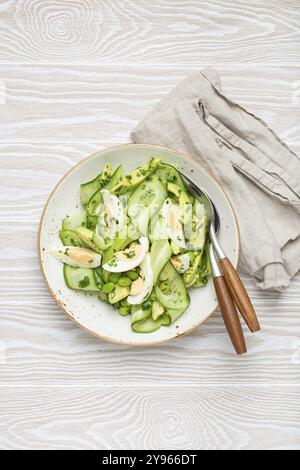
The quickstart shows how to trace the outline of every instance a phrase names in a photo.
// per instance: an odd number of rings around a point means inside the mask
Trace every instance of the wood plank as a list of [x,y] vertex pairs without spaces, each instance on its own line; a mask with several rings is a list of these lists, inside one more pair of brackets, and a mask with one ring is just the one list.
[[49,450],[76,449],[103,449],[118,450],[127,449],[230,450],[300,450],[299,427],[300,409],[299,388],[275,387],[204,387],[200,388],[178,387],[166,387],[162,389],[142,387],[103,388],[76,388],[8,387],[1,391],[0,408],[1,419],[0,426],[0,449],[45,449]]
[[[2,90],[2,104],[1,109],[6,112],[0,113],[0,129],[1,141],[90,141],[108,141],[121,142],[129,139],[131,130],[158,101],[186,76],[201,69],[196,61],[192,66],[179,68],[168,66],[157,67],[146,65],[142,67],[116,65],[96,66],[58,66],[52,67],[39,65],[0,65],[0,74]],[[222,80],[224,93],[264,119],[276,132],[289,141],[299,140],[300,120],[300,67],[262,67],[246,66],[226,67],[222,66],[218,68]]]
[[102,342],[88,335],[65,317],[51,299],[40,276],[36,255],[37,222],[48,194],[64,172],[86,155],[110,145],[128,141],[131,129],[156,102],[189,73],[213,63],[220,72],[225,92],[265,120],[299,153],[300,100],[299,1],[279,0],[245,2],[241,0],[209,2],[205,0],[153,0],[150,9],[148,0],[89,0],[81,1],[3,0],[0,5],[0,207],[0,314],[1,318],[0,341],[0,449],[135,449],[300,449],[299,429],[300,333],[299,273],[284,294],[260,291],[247,275],[243,278],[261,319],[263,332],[252,337],[247,331],[249,354],[241,358],[234,356],[219,313],[185,338],[154,348],[132,349]]
[[1,323],[0,342],[5,357],[1,369],[1,384],[104,384],[154,384],[160,382],[171,384],[249,384],[300,384],[300,372],[298,359],[300,327],[300,312],[299,297],[300,275],[296,277],[289,289],[283,294],[265,293],[254,287],[253,281],[246,277],[245,281],[253,300],[262,324],[262,333],[253,336],[246,332],[250,352],[245,357],[237,358],[233,352],[219,314],[213,317],[187,337],[153,348],[134,349],[102,342],[90,336],[65,317],[52,301],[42,281],[36,258],[36,223],[20,222],[16,225],[0,223],[2,261],[0,265],[0,295]]
[[103,0],[90,0],[83,2],[65,2],[53,1],[49,4],[39,0],[6,0],[1,3],[0,46],[0,61],[14,63],[21,62],[32,63],[41,62],[66,64],[71,62],[88,63],[101,63],[184,64],[233,64],[238,63],[283,64],[300,64],[299,47],[300,32],[299,27],[300,14],[298,1],[283,1],[271,0],[267,2],[255,1],[246,3],[242,0],[235,0],[230,2],[201,0],[178,0],[174,1],[158,0],[153,1],[150,9],[148,0],[121,0],[110,2]]
[[70,143],[72,142],[48,143],[12,142],[0,143],[1,172],[0,173],[0,190],[1,194],[0,207],[0,220],[14,221],[23,220],[31,220],[38,221],[40,217],[43,207],[51,191],[64,174],[76,163],[87,156],[103,148],[116,144],[117,142],[108,142],[92,142]]

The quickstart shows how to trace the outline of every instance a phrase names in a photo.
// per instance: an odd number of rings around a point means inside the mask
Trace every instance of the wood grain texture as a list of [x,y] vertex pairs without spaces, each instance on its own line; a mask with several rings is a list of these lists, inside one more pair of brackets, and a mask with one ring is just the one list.
[[249,329],[253,333],[260,331],[260,327],[258,319],[246,289],[242,282],[238,273],[234,267],[229,259],[226,257],[221,259],[219,263],[227,286],[232,298]]
[[[0,85],[2,84],[3,103],[0,115],[0,141],[11,141],[87,141],[109,141],[122,142],[129,139],[130,132],[143,116],[167,93],[181,80],[189,74],[201,70],[201,65],[196,62],[180,69],[166,65],[161,67],[148,65],[142,67],[117,65],[93,66],[72,66],[0,65]],[[224,92],[231,98],[237,101],[262,118],[277,132],[288,141],[299,141],[300,129],[300,67],[266,67],[240,66],[220,67],[216,67],[220,74]]]
[[72,62],[89,63],[94,62],[109,63],[174,64],[179,65],[188,63],[215,64],[255,63],[264,64],[300,64],[299,47],[300,33],[299,29],[300,13],[299,0],[283,1],[271,0],[267,2],[235,0],[230,2],[219,0],[213,2],[206,0],[153,0],[149,9],[149,0],[79,0],[72,2],[65,0],[46,2],[42,0],[3,0],[1,4],[0,42],[1,46],[0,61],[5,62],[23,62],[32,63],[41,62],[66,64]]
[[240,318],[238,314],[236,306],[230,293],[225,281],[224,277],[220,275],[214,278],[214,283],[215,291],[218,301],[219,306],[222,316],[228,335],[237,354],[239,355],[247,353],[247,348],[243,331]]
[[[119,144],[119,141],[90,141],[72,142],[68,141],[44,142],[27,141],[21,142],[8,141],[3,143],[0,139],[0,189],[1,193],[0,204],[0,222],[31,221],[38,222],[43,208],[50,193],[54,187],[62,177],[73,165],[89,155],[104,148]],[[300,156],[300,141],[288,143],[292,150]],[[122,140],[126,142],[126,137]]]
[[237,450],[269,450],[300,449],[299,427],[300,411],[299,388],[273,387],[244,387],[211,388],[165,387],[160,390],[148,387],[134,388],[73,388],[9,387],[2,391],[2,399],[0,403],[0,414],[5,417],[0,421],[0,448],[5,449],[130,449]]

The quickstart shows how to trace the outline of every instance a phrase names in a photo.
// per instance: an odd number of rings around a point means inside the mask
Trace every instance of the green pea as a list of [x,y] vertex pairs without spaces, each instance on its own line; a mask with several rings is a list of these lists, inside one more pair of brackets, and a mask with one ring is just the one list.
[[127,307],[123,306],[119,308],[119,311],[120,315],[124,316],[129,314],[131,310],[130,307]]
[[100,290],[98,297],[101,301],[107,302],[108,298],[107,294],[101,291]]
[[120,278],[123,275],[120,273],[112,273],[111,275],[110,273],[109,280],[110,281],[114,283],[117,283]]
[[102,286],[102,290],[104,293],[108,293],[112,292],[115,288],[115,284],[113,282],[109,282],[107,283]]
[[118,282],[119,285],[123,287],[129,287],[131,285],[132,281],[129,277],[121,277]]
[[102,274],[103,280],[106,284],[109,280],[110,274],[111,274],[110,272],[103,269]]
[[127,307],[130,306],[128,303],[127,299],[125,299],[121,301],[121,306]]
[[129,271],[127,274],[128,277],[133,281],[137,280],[139,276],[139,274],[137,272],[133,271]]

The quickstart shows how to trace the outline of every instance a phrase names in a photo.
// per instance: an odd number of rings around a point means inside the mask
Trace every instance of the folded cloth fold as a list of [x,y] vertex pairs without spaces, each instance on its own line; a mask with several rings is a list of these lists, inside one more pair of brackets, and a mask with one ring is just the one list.
[[153,108],[132,132],[133,142],[162,145],[184,152],[195,158],[217,178],[228,194],[236,211],[239,223],[241,236],[241,254],[240,269],[254,276],[256,283],[263,289],[283,290],[300,268],[300,161],[296,154],[260,119],[224,95],[222,91],[218,74],[214,69],[209,68],[190,76],[182,82]]

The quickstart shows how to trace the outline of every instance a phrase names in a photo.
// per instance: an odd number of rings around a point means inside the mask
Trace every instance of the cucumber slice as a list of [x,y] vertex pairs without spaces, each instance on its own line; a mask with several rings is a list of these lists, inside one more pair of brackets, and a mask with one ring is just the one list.
[[106,239],[101,236],[99,232],[98,225],[97,225],[94,232],[93,236],[92,241],[100,250],[105,250],[109,248],[112,245],[113,241],[113,240]]
[[146,319],[146,320],[138,322],[132,324],[132,330],[137,333],[151,333],[157,330],[161,327],[162,323],[161,319],[153,320],[151,316]]
[[167,183],[165,182],[170,182],[175,184],[185,191],[186,191],[184,183],[182,178],[179,172],[172,165],[166,164],[165,163],[160,165],[160,167],[156,170],[155,174],[158,175],[159,178],[162,182]]
[[170,324],[174,322],[186,309],[186,308],[182,309],[168,309],[165,314],[167,315],[169,319],[169,323],[166,324]]
[[168,228],[163,217],[162,218],[161,212],[158,212],[151,218],[149,226],[149,237],[151,242],[153,243],[156,241],[165,240],[167,241],[169,237]]
[[133,305],[131,308],[131,321],[132,325],[136,323],[137,322],[144,321],[147,317],[151,315],[151,309],[150,307],[146,309],[144,307],[143,309],[141,305]]
[[169,242],[166,240],[160,240],[158,241],[154,241],[151,247],[151,263],[153,274],[154,280],[154,284],[155,284],[162,270],[172,255],[172,251]]
[[119,185],[123,178],[124,172],[124,170],[122,165],[121,165],[117,167],[112,176],[108,182],[102,189],[105,189],[109,191],[114,192],[114,188]]
[[95,178],[87,183],[81,184],[80,191],[80,196],[81,202],[83,205],[87,205],[90,199],[97,190],[101,188],[106,184],[107,184],[112,175],[112,168],[110,164],[106,164],[106,165],[103,171]]
[[87,218],[86,227],[91,230],[94,230],[96,226],[98,221],[98,217],[96,216],[91,216],[88,214],[87,213]]
[[98,189],[92,196],[89,201],[87,207],[87,212],[90,217],[96,217],[99,206],[103,201],[102,194],[101,190],[105,189],[109,191],[112,191],[115,186],[122,180],[123,172],[124,174],[123,167],[119,166],[115,171],[110,179],[107,184]]
[[70,289],[88,291],[92,291],[96,292],[100,290],[99,289],[96,283],[93,269],[89,268],[79,268],[64,264],[63,274],[64,272],[64,277],[66,284]]
[[157,176],[153,176],[139,185],[129,198],[128,203],[128,214],[135,225],[141,234],[147,234],[149,221],[161,207],[167,195],[166,189],[165,185],[161,183]]
[[93,195],[89,201],[87,207],[87,212],[89,216],[95,218],[93,217],[97,216],[97,212],[100,205],[103,201],[101,190],[102,189],[98,189]]
[[59,232],[59,236],[64,246],[70,246],[85,247],[87,246],[82,240],[77,233],[71,230],[62,230]]
[[167,326],[171,324],[171,320],[169,315],[166,313],[164,313],[160,318],[162,326]]
[[181,277],[177,272],[170,262],[168,262],[162,271],[159,278],[158,283],[155,288],[155,293],[159,302],[167,309],[178,309],[185,310],[188,306],[190,302],[189,296],[187,290],[183,281]]
[[63,231],[68,230],[75,230],[77,227],[82,226],[86,226],[86,213],[84,209],[83,209],[79,211],[78,211],[70,216],[68,215],[63,219],[62,224],[62,229]]

